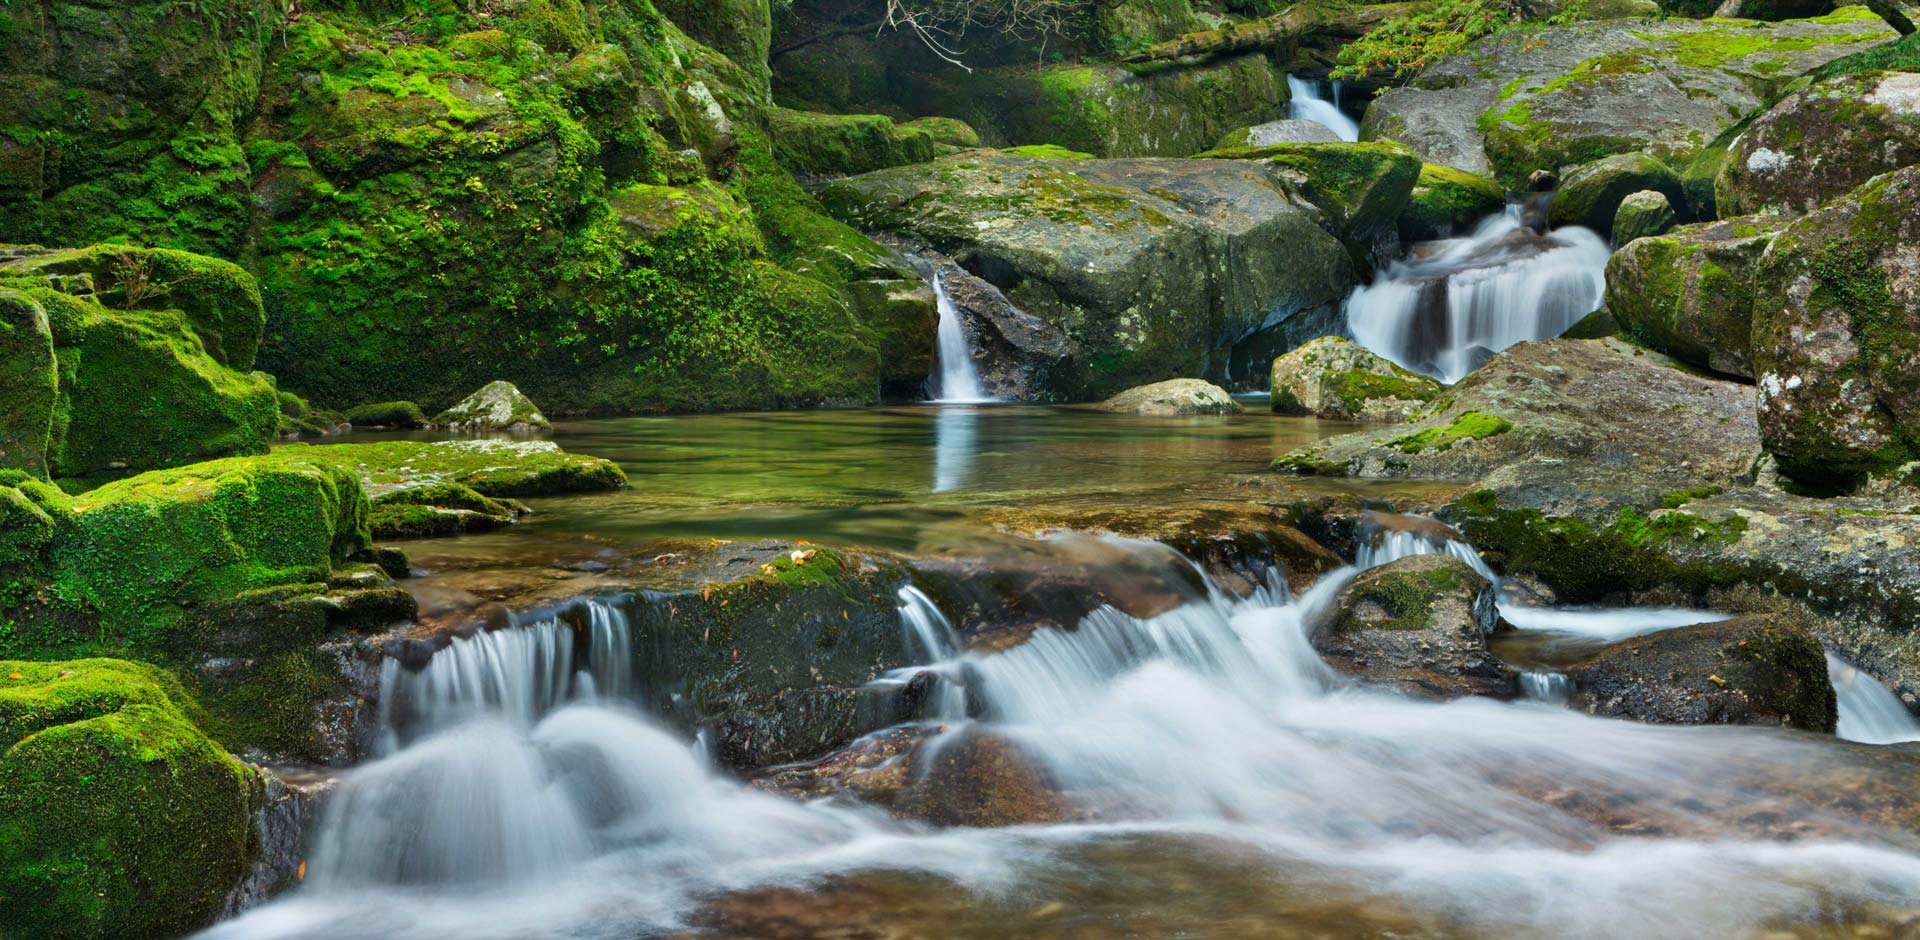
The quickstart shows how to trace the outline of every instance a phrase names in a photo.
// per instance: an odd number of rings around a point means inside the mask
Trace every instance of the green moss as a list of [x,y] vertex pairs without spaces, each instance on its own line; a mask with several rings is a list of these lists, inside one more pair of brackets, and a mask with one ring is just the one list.
[[1467,231],[1480,220],[1501,209],[1505,202],[1505,190],[1494,180],[1449,167],[1433,164],[1423,164],[1405,209],[1399,219],[1399,230],[1403,240],[1413,242],[1440,239]]
[[1448,426],[1427,429],[1392,440],[1387,445],[1407,454],[1417,454],[1428,450],[1445,451],[1463,440],[1483,440],[1509,432],[1514,425],[1503,418],[1475,411],[1467,411],[1458,416]]
[[1305,198],[1327,214],[1329,225],[1342,236],[1359,237],[1375,231],[1397,218],[1406,207],[1422,171],[1422,162],[1401,144],[1380,142],[1355,143],[1284,143],[1261,147],[1208,151],[1195,158],[1258,159],[1286,172]]
[[0,289],[0,468],[19,468],[38,476],[46,476],[52,421],[58,397],[59,383],[50,325],[43,308],[25,293]]
[[394,401],[361,405],[348,409],[344,414],[345,419],[356,426],[373,427],[414,428],[425,426],[427,421],[419,405],[409,401]]
[[1920,33],[1916,33],[1837,59],[1827,64],[1813,74],[1812,81],[1817,82],[1833,77],[1871,72],[1920,68]]
[[170,937],[209,923],[221,910],[226,892],[244,875],[256,850],[250,817],[258,787],[254,773],[208,739],[190,720],[197,709],[169,676],[154,668],[110,659],[54,663],[0,662],[0,825],[0,933],[22,938]]
[[1342,476],[1346,474],[1346,464],[1325,459],[1317,450],[1309,448],[1284,455],[1274,461],[1270,469],[1307,475]]
[[1722,487],[1715,485],[1705,485],[1679,490],[1669,491],[1662,494],[1662,504],[1664,508],[1675,509],[1695,500],[1707,498],[1724,492]]
[[1376,399],[1395,398],[1408,401],[1430,401],[1439,396],[1437,384],[1394,366],[1394,373],[1385,375],[1361,369],[1350,370],[1333,377],[1332,392],[1345,403],[1350,413],[1359,414],[1363,412],[1365,402]]
[[1094,154],[1073,150],[1053,144],[1030,144],[1005,148],[1000,151],[1010,155],[1044,159],[1094,159]]
[[[350,472],[381,500],[396,489],[412,489],[430,485],[457,484],[491,499],[605,490],[625,485],[626,477],[616,464],[603,459],[567,453],[548,441],[481,439],[430,443],[396,441],[315,446],[296,444],[277,449],[274,458],[325,466]],[[427,493],[452,492],[429,489]]]
[[[1365,598],[1376,603],[1391,616],[1382,620],[1369,620],[1365,624],[1368,628],[1401,631],[1422,631],[1432,626],[1434,601],[1442,595],[1460,590],[1462,586],[1456,571],[1451,567],[1435,567],[1423,570],[1381,572],[1373,575],[1358,589]],[[1349,620],[1341,629],[1351,629],[1357,622]]]
[[427,537],[490,529],[509,524],[524,508],[515,503],[482,495],[464,484],[443,480],[435,480],[382,494],[375,502],[369,520],[374,536],[381,539]]
[[935,139],[926,129],[897,125],[884,115],[834,115],[775,108],[767,112],[768,127],[779,161],[793,171],[813,175],[848,175],[888,167],[929,161],[935,157]]

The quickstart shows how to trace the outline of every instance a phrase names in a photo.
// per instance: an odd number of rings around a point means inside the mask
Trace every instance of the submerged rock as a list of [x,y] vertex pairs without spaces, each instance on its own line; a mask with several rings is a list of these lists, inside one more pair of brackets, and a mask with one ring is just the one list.
[[1624,245],[1609,259],[1607,306],[1613,317],[1637,342],[1694,365],[1748,379],[1754,378],[1752,339],[1754,280],[1763,253],[1784,223],[1773,217],[1755,216],[1680,227],[1661,235],[1638,238]]
[[1362,137],[1404,142],[1426,161],[1491,175],[1516,189],[1533,170],[1572,168],[1609,155],[1642,153],[1676,167],[1781,91],[1794,78],[1839,57],[1896,37],[1879,17],[1863,7],[1845,7],[1824,17],[1770,24],[1677,18],[1592,21],[1493,35],[1422,71],[1408,87],[1391,89],[1374,100],[1363,123]]
[[550,429],[551,425],[535,404],[509,382],[494,380],[433,418],[432,425],[460,431],[505,431],[517,433]]
[[1300,205],[1274,170],[1254,161],[1174,160],[1043,160],[1003,155],[971,154],[839,180],[825,188],[821,198],[837,215],[867,228],[917,235],[1001,291],[1015,306],[1064,334],[1070,359],[1049,378],[1049,397],[1071,400],[1101,399],[1133,385],[1174,375],[1202,375],[1235,347],[1332,307],[1353,281],[1352,265],[1340,242],[1321,228],[1318,212]]
[[259,850],[252,840],[252,816],[263,795],[258,774],[208,738],[191,720],[198,709],[175,678],[152,666],[108,659],[56,662],[0,661],[0,818],[5,820],[0,846],[0,932],[11,937],[172,937],[206,925],[222,912],[226,896],[246,877]]
[[1365,680],[1384,684],[1421,697],[1446,698],[1477,694],[1509,699],[1519,694],[1518,672],[1491,654],[1486,641],[1498,623],[1492,584],[1464,562],[1449,555],[1416,555],[1362,572],[1343,590],[1324,626],[1313,637],[1314,647],[1334,670]]
[[1893,471],[1920,457],[1920,351],[1920,258],[1912,247],[1920,242],[1920,167],[1911,167],[1878,177],[1825,208],[1801,218],[1777,235],[1761,260],[1756,278],[1753,331],[1754,363],[1760,389],[1759,420],[1766,447],[1789,475],[1818,488],[1847,488],[1872,475]]
[[1814,210],[1880,174],[1920,162],[1920,70],[1868,71],[1825,79],[1783,99],[1749,125],[1728,152],[1713,186],[1719,212],[1724,216],[1759,213],[1793,216]]
[[489,498],[541,496],[615,489],[626,484],[626,475],[613,462],[600,458],[568,453],[552,442],[486,438],[438,442],[393,441],[316,446],[296,445],[280,449],[279,454],[352,471],[373,498],[431,483],[456,483]]
[[1783,617],[1753,616],[1669,630],[1616,643],[1567,671],[1574,689],[1570,706],[1597,715],[1666,724],[1752,724],[1780,725],[1831,733],[1838,715],[1822,646],[1803,626]]
[[1038,761],[1024,753],[1016,742],[987,730],[972,728],[953,736],[934,739],[922,745],[922,751],[931,751],[917,760],[925,768],[895,802],[896,814],[944,826],[994,827],[1067,821],[1077,815],[1073,803]]
[[1108,411],[1137,414],[1169,416],[1236,413],[1242,410],[1229,393],[1215,385],[1198,379],[1172,379],[1126,390],[1103,402],[1101,408]]
[[1321,337],[1273,361],[1271,383],[1271,408],[1277,414],[1308,415],[1327,419],[1378,422],[1402,422],[1441,394],[1442,385],[1432,379],[1403,369],[1342,337]]

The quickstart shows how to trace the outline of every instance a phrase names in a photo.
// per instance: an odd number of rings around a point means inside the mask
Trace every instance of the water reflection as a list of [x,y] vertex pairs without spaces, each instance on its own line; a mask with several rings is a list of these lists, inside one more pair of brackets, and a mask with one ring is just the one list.
[[969,407],[950,406],[941,408],[933,424],[934,439],[933,452],[933,482],[931,492],[936,494],[950,492],[964,486],[970,477],[977,446],[979,416],[976,409]]

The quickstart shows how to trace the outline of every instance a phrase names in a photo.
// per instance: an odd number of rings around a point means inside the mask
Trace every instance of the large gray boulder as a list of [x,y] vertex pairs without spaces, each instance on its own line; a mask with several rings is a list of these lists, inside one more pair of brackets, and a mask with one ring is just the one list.
[[1105,401],[1101,406],[1106,411],[1146,415],[1177,416],[1238,413],[1242,408],[1227,391],[1203,380],[1183,378],[1163,381],[1126,390]]
[[1254,148],[1283,143],[1338,143],[1341,139],[1332,129],[1316,121],[1288,118],[1239,129],[1225,135],[1214,144],[1214,149],[1241,148]]
[[1274,360],[1271,375],[1271,407],[1274,413],[1353,421],[1388,422],[1403,421],[1442,393],[1438,381],[1402,368],[1344,337],[1325,337],[1306,344]]
[[1676,166],[1768,101],[1795,78],[1836,58],[1894,38],[1894,32],[1865,7],[1846,7],[1825,17],[1769,24],[1719,20],[1606,20],[1515,32],[1478,41],[1461,53],[1424,70],[1409,86],[1384,92],[1371,106],[1362,127],[1362,139],[1396,140],[1409,145],[1426,161],[1493,176],[1516,187],[1535,169],[1568,169],[1611,154],[1642,152]]
[[1661,235],[1639,238],[1622,246],[1609,260],[1607,271],[1607,307],[1615,319],[1636,341],[1689,363],[1729,375],[1753,379],[1752,332],[1754,277],[1762,255],[1784,223],[1774,217],[1752,216],[1677,228]]
[[1814,210],[1879,174],[1920,162],[1920,70],[1849,74],[1824,80],[1785,98],[1752,123],[1730,149],[1714,184],[1717,205],[1722,215],[1758,214],[1797,215]]
[[1767,447],[1787,472],[1813,486],[1846,487],[1920,459],[1920,252],[1920,165],[1880,176],[1827,207],[1802,218],[1777,235],[1759,265],[1753,327],[1761,428]]
[[900,167],[837,181],[822,191],[823,202],[838,216],[865,228],[916,235],[1001,291],[1015,306],[1058,329],[1071,347],[1071,361],[1054,370],[1047,391],[1059,399],[1097,399],[1134,385],[1180,375],[1217,377],[1235,348],[1334,306],[1355,280],[1346,248],[1323,228],[1323,215],[1298,201],[1270,165],[1253,160],[1051,160],[992,154],[967,154],[910,167]]
[[512,383],[497,380],[487,384],[432,419],[433,426],[464,431],[502,431],[522,432],[551,429],[551,424],[535,404]]

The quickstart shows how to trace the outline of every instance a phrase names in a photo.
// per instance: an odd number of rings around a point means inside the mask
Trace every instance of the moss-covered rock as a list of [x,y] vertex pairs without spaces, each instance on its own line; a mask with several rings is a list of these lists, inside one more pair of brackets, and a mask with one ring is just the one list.
[[1341,244],[1292,198],[1278,172],[1257,161],[1141,160],[1041,160],[977,152],[854,177],[826,186],[821,197],[838,215],[864,227],[917,236],[995,286],[1018,308],[1058,330],[1065,362],[1048,370],[1046,394],[1068,400],[1100,399],[1134,385],[1182,375],[1215,378],[1229,350],[1333,303],[1353,281],[1352,264]]
[[1431,163],[1421,165],[1419,175],[1398,221],[1400,238],[1404,242],[1422,242],[1453,237],[1470,232],[1477,223],[1502,209],[1506,200],[1504,189],[1490,178]]
[[1780,616],[1754,616],[1669,630],[1616,643],[1567,671],[1574,689],[1569,705],[1594,714],[1664,724],[1750,724],[1781,725],[1819,732],[1832,732],[1838,717],[1822,645],[1802,626]]
[[1663,234],[1674,225],[1676,215],[1673,204],[1666,194],[1650,190],[1643,190],[1629,195],[1621,201],[1613,219],[1611,242],[1616,249],[1637,239]]
[[1474,694],[1512,699],[1518,692],[1518,673],[1489,652],[1487,638],[1497,624],[1493,585],[1461,560],[1448,555],[1415,555],[1361,573],[1342,591],[1324,626],[1313,635],[1314,647],[1337,671],[1427,697],[1448,698]]
[[1891,470],[1920,457],[1920,261],[1911,248],[1920,238],[1920,167],[1911,167],[1875,178],[1840,200],[1797,221],[1777,235],[1758,266],[1753,325],[1754,364],[1760,388],[1760,425],[1767,447],[1787,473],[1818,487],[1846,487],[1873,473]]
[[287,446],[276,451],[275,457],[319,464],[351,472],[367,492],[377,499],[395,491],[433,483],[456,483],[482,495],[497,498],[540,496],[614,489],[626,484],[626,476],[611,460],[567,453],[551,442],[487,438],[429,443],[406,441]]
[[284,440],[333,435],[350,430],[351,426],[343,413],[313,408],[303,397],[281,389],[277,394],[280,405],[280,419],[278,424],[277,437]]
[[1685,195],[1678,174],[1660,161],[1641,152],[1609,156],[1577,168],[1567,175],[1551,203],[1549,214],[1553,225],[1580,225],[1593,229],[1604,237],[1610,235],[1621,205],[1629,195],[1643,191],[1653,191],[1665,195],[1672,204],[1685,205]]
[[1336,420],[1391,422],[1404,420],[1440,395],[1442,386],[1433,379],[1405,370],[1343,337],[1323,337],[1273,360],[1271,372],[1271,408],[1277,414],[1304,415]]
[[1826,79],[1789,96],[1752,122],[1728,154],[1715,182],[1715,197],[1725,215],[1760,213],[1792,216],[1811,211],[1879,174],[1920,162],[1920,68],[1902,71],[1854,73]]
[[1474,43],[1458,55],[1428,67],[1407,87],[1386,92],[1373,102],[1363,126],[1363,138],[1401,140],[1430,162],[1490,175],[1517,189],[1535,169],[1562,171],[1614,154],[1644,153],[1671,166],[1682,166],[1733,125],[1777,96],[1793,79],[1830,61],[1893,39],[1891,28],[1864,7],[1845,7],[1821,18],[1770,23],[1725,19],[1601,20],[1499,34]]
[[425,427],[428,422],[419,405],[410,401],[393,401],[359,405],[348,409],[343,415],[347,422],[360,427],[409,429]]
[[841,115],[774,109],[768,111],[768,124],[780,162],[796,172],[812,176],[841,176],[931,160],[935,155],[935,136],[926,129],[897,124],[885,115]]
[[1397,143],[1285,143],[1256,148],[1207,152],[1202,157],[1259,160],[1326,215],[1331,230],[1344,240],[1363,245],[1391,228],[1404,209],[1421,174],[1421,161]]
[[1241,407],[1228,392],[1210,383],[1195,379],[1172,379],[1122,391],[1100,405],[1104,410],[1136,414],[1169,416],[1176,415],[1228,414],[1240,412]]
[[206,354],[222,365],[241,372],[252,370],[264,330],[264,309],[260,290],[254,278],[234,263],[183,251],[115,244],[33,253],[0,265],[0,279],[44,279],[74,294],[89,294],[102,305],[117,310],[178,310]]
[[44,309],[31,297],[19,291],[0,290],[0,468],[17,468],[38,476],[47,476],[53,414],[58,400],[59,384],[51,328]]
[[261,786],[256,772],[231,757],[194,725],[197,707],[172,677],[153,667],[118,660],[90,659],[51,663],[0,661],[0,858],[0,936],[24,938],[137,938],[173,936],[207,924],[220,914],[227,895],[247,873],[257,850],[252,816]]
[[461,483],[442,480],[429,480],[384,492],[374,500],[369,522],[374,537],[384,539],[413,538],[448,535],[497,528],[512,523],[515,517],[528,511],[515,501],[488,497]]
[[498,431],[521,432],[550,429],[551,425],[534,403],[509,382],[496,381],[487,384],[435,417],[432,422],[433,426],[465,431]]
[[965,149],[977,148],[981,142],[978,132],[963,121],[956,118],[937,116],[928,116],[901,123],[899,129],[909,131],[919,131],[928,134],[936,145]]
[[1638,342],[1695,365],[1730,375],[1753,379],[1752,331],[1755,277],[1762,255],[1784,223],[1772,217],[1756,216],[1682,227],[1656,237],[1642,237],[1626,244],[1609,259],[1607,307],[1618,323]]

